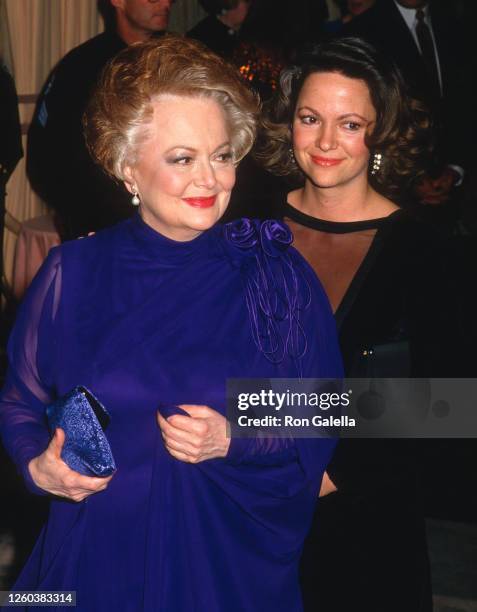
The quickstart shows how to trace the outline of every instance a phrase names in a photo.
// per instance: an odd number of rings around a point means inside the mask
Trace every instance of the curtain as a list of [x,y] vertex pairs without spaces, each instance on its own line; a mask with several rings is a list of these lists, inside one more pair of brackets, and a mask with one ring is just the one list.
[[[0,13],[3,56],[14,77],[20,101],[20,116],[22,123],[24,151],[26,148],[26,133],[34,110],[36,98],[51,69],[62,56],[72,48],[98,33],[101,29],[102,23],[97,11],[96,0],[1,0]],[[42,214],[45,210],[44,205],[29,187],[25,170],[25,158],[18,165],[7,186],[8,190],[6,202],[7,209],[14,219],[21,221]],[[4,263],[7,280],[11,280],[16,236],[5,229],[4,252]]]

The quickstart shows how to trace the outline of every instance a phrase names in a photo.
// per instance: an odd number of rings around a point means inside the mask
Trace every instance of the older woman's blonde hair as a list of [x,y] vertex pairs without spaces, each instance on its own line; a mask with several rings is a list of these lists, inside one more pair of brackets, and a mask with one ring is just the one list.
[[199,42],[174,35],[167,35],[161,38],[131,45],[119,53],[105,68],[85,113],[83,120],[87,146],[92,156],[106,172],[120,180],[125,180],[124,169],[137,163],[141,145],[147,138],[147,127],[153,116],[153,102],[163,94],[212,99],[220,105],[224,111],[230,135],[234,161],[238,162],[248,153],[254,143],[259,105],[258,98],[244,83],[235,68],[214,54]]

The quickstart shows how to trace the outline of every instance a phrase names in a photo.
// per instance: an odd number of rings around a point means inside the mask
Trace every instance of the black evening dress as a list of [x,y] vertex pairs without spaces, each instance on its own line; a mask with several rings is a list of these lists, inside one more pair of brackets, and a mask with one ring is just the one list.
[[[453,352],[454,335],[448,321],[452,297],[444,288],[443,281],[447,276],[443,252],[422,224],[406,211],[399,209],[387,217],[356,222],[328,222],[304,214],[282,200],[272,214],[288,223],[294,235],[294,245],[309,262],[319,277],[330,300],[338,326],[340,344],[347,376],[419,377],[453,375],[447,359]],[[306,612],[347,612],[353,610],[372,612],[426,612],[433,609],[424,517],[420,506],[418,476],[421,458],[432,441],[342,439],[327,471],[339,490],[322,499],[302,558],[302,585]]]

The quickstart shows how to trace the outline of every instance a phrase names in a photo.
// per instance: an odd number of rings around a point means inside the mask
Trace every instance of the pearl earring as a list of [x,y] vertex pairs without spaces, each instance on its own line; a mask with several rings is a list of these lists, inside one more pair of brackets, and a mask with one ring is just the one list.
[[139,206],[140,202],[140,198],[139,198],[137,190],[134,190],[133,192],[133,196],[131,200],[132,205],[135,206]]
[[382,154],[380,153],[374,153],[372,161],[372,167],[371,174],[374,175],[380,170],[380,168],[382,160]]

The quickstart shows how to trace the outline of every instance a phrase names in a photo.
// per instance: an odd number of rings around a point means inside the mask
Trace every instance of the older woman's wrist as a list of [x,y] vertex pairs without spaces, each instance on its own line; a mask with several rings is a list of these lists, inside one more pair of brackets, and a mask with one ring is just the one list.
[[231,442],[231,438],[227,437],[226,436],[222,449],[222,457],[227,457],[230,449]]
[[21,469],[22,475],[27,489],[31,493],[44,496],[48,494],[45,490],[38,486],[37,474],[36,469],[37,457],[35,457],[26,460]]

